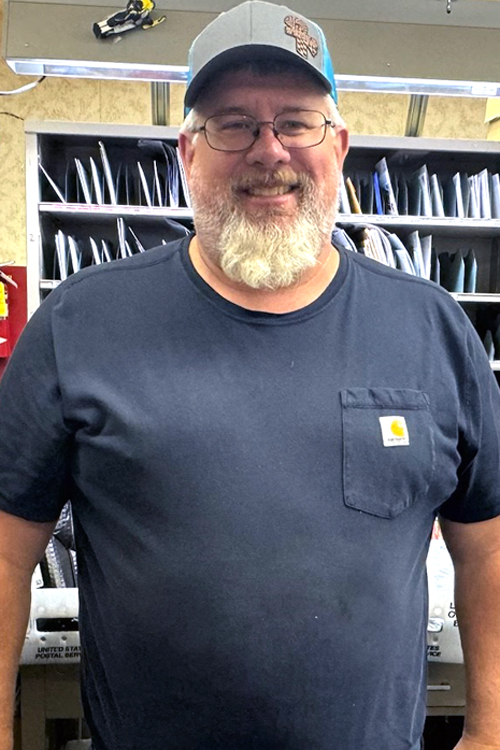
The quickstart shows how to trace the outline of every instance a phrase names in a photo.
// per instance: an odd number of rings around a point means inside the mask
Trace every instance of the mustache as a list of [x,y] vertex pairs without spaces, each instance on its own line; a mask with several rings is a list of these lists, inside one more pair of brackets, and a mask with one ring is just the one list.
[[235,178],[231,182],[231,187],[233,191],[238,192],[238,191],[259,188],[289,187],[300,188],[310,185],[311,179],[308,175],[287,169],[280,169],[262,174],[250,174]]

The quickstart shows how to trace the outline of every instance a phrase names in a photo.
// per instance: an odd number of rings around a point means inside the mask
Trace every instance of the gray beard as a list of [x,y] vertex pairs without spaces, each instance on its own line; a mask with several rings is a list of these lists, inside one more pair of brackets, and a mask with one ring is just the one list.
[[[323,197],[308,175],[299,175],[300,189],[299,206],[296,217],[290,218],[278,210],[266,210],[249,214],[243,210],[239,203],[236,188],[241,181],[222,190],[204,188],[194,168],[191,191],[195,226],[200,242],[211,261],[221,268],[228,278],[252,288],[273,290],[290,287],[299,281],[304,272],[314,267],[323,248],[329,240],[338,210],[338,189],[332,198]],[[279,173],[275,173],[269,180],[279,178]]]

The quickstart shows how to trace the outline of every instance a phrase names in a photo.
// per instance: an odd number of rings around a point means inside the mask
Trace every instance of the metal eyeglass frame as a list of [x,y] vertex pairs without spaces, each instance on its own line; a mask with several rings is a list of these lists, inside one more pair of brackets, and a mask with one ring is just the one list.
[[242,115],[244,118],[255,121],[255,130],[252,131],[254,138],[252,142],[243,148],[233,149],[226,149],[213,146],[210,142],[206,127],[208,121],[222,115],[213,115],[207,118],[202,126],[198,127],[196,132],[203,132],[208,146],[214,150],[225,152],[233,153],[245,151],[253,147],[260,135],[262,125],[271,125],[274,136],[285,149],[303,149],[315,147],[323,143],[326,137],[328,127],[336,128],[336,123],[332,120],[327,118],[323,113],[318,110],[296,110],[295,111],[314,112],[323,116],[324,123],[316,127],[323,128],[323,134],[321,138],[318,142],[304,146],[289,146],[284,144],[279,136],[281,135],[275,126],[275,121],[286,113],[280,113],[271,121],[257,121],[252,115]]

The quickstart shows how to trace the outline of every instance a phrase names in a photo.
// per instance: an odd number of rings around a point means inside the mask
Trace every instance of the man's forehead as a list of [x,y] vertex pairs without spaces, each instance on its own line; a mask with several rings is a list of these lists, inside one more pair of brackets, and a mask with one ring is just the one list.
[[265,75],[244,69],[235,71],[227,70],[220,73],[200,99],[197,105],[197,109],[205,110],[223,106],[225,107],[244,108],[248,97],[257,96],[271,91],[279,96],[280,100],[289,99],[289,106],[294,106],[294,102],[298,103],[306,99],[315,100],[319,102],[327,98],[326,92],[308,75],[294,69],[287,72],[272,73]]

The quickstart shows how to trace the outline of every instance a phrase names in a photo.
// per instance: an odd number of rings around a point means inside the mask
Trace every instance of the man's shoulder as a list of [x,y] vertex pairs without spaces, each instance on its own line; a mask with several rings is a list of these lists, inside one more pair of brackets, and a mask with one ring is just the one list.
[[471,327],[470,321],[458,301],[445,289],[434,282],[385,265],[378,261],[366,257],[360,253],[344,249],[343,254],[350,271],[345,276],[350,279],[349,292],[359,308],[365,312],[368,319],[379,325],[381,321],[392,326],[399,324],[408,328],[415,326],[420,329],[430,326],[461,338]]
[[89,282],[93,278],[108,278],[113,281],[127,273],[145,271],[160,264],[167,264],[183,250],[188,237],[175,240],[146,250],[123,259],[119,259],[85,268],[67,280],[70,285]]
[[370,279],[373,284],[382,285],[393,289],[395,294],[403,292],[410,294],[420,295],[447,304],[451,302],[453,307],[454,301],[451,295],[442,287],[432,281],[406,272],[365,256],[361,252],[346,251],[345,254],[360,271],[366,279]]
[[59,300],[82,294],[107,293],[111,294],[123,286],[149,286],[161,275],[160,270],[167,267],[169,272],[182,252],[187,250],[189,236],[147,250],[124,259],[119,259],[85,268],[63,281],[49,297],[53,299],[54,304]]

